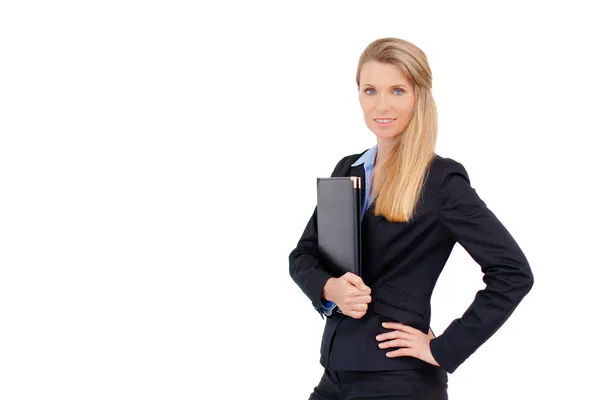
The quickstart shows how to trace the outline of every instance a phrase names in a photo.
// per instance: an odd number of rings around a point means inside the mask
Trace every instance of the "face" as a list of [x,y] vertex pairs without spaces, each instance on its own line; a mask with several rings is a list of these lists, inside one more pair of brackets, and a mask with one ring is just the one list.
[[[414,93],[414,86],[406,75],[395,66],[374,61],[370,61],[362,65],[359,77],[359,99],[367,126],[380,140],[392,139],[398,136],[404,131],[410,120],[415,100]],[[379,121],[385,118],[389,121]]]

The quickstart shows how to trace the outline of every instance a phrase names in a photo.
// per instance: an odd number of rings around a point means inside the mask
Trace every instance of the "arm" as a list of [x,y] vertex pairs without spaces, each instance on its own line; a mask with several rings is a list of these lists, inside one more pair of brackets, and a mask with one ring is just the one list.
[[321,299],[321,308],[325,316],[331,316],[331,314],[336,307],[337,307],[335,303],[334,302],[323,299]]
[[[317,210],[316,206],[314,211],[297,245],[291,252],[289,256],[289,272],[291,277],[311,301],[315,309],[323,319],[324,311],[322,307],[321,300],[326,301],[323,295],[323,288],[326,282],[334,276],[327,271],[319,259],[318,251]],[[348,157],[344,157],[335,167],[332,176],[338,176],[344,164]]]
[[505,322],[532,287],[534,281],[532,271],[524,254],[512,236],[472,188],[466,171],[462,164],[452,160],[452,164],[448,168],[438,193],[439,219],[448,236],[461,244],[470,255],[481,267],[486,285],[485,289],[478,291],[473,301],[462,317],[454,320],[443,333],[430,341],[430,347],[433,358],[450,374],[497,331]]

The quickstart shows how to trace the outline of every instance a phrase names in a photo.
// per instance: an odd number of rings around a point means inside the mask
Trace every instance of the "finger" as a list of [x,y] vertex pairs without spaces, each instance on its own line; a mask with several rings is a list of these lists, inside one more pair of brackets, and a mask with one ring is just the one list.
[[390,340],[385,342],[379,343],[378,347],[382,348],[401,347],[410,347],[411,345],[411,341],[404,339],[393,339],[395,340]]
[[354,304],[367,304],[371,302],[372,300],[371,296],[369,295],[358,295],[360,296],[355,296],[348,300]]
[[384,322],[383,321],[382,326],[386,328],[400,330],[410,333],[415,334],[418,332],[422,333],[421,331],[417,329],[407,325],[397,322]]
[[357,298],[362,296],[358,296],[358,293],[355,293],[359,291],[360,290],[352,286],[353,287],[349,288],[343,296],[341,301],[338,303],[340,303],[346,308],[352,309],[356,305],[361,304],[366,305],[367,303],[365,302],[357,301]]
[[370,295],[371,293],[371,289],[368,287],[366,287],[366,290],[362,290],[358,287],[356,286],[352,283],[348,281],[347,280],[348,286],[349,289],[350,287],[352,291],[351,292],[353,296],[361,296]]
[[366,314],[364,313],[366,312],[356,311],[350,311],[346,314],[349,316],[355,319],[359,319]]
[[349,282],[347,282],[347,285],[345,289],[346,293],[346,297],[351,298],[357,297],[364,296],[366,292],[361,290],[360,289]]
[[413,358],[415,354],[413,348],[402,348],[386,353],[386,356],[390,358],[405,356],[413,356]]
[[393,331],[391,332],[387,332],[376,336],[376,340],[380,341],[394,339],[400,339],[398,338],[406,339],[410,339],[411,337],[410,333],[399,331]]
[[361,290],[366,291],[368,288],[370,294],[370,289],[365,285],[362,279],[358,276],[350,272],[348,272],[342,276],[344,279],[348,281]]
[[366,304],[360,303],[362,304],[349,304],[348,306],[350,310],[358,311],[362,312],[366,312],[368,308],[367,304]]
[[398,330],[402,328],[402,324],[401,324],[397,322],[383,322],[382,325],[385,328],[391,329]]

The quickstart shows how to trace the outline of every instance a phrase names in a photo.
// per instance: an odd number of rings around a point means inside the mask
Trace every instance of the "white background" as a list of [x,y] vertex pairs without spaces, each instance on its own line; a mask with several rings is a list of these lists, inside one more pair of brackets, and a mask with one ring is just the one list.
[[[440,120],[437,153],[464,163],[475,189],[513,235],[529,259],[536,279],[533,289],[502,328],[448,378],[451,399],[593,398],[597,396],[599,243],[598,188],[599,28],[590,2],[449,3],[403,2],[205,2],[150,1],[52,2],[5,1],[0,6],[0,399],[307,399],[323,372],[318,360],[323,321],[288,274],[288,256],[301,234],[316,203],[316,176],[328,176],[339,159],[372,146],[376,139],[363,122],[354,79],[359,55],[371,40],[392,35],[413,42],[428,54]],[[438,335],[464,312],[483,283],[479,267],[458,244],[441,276],[432,299],[432,328]]]

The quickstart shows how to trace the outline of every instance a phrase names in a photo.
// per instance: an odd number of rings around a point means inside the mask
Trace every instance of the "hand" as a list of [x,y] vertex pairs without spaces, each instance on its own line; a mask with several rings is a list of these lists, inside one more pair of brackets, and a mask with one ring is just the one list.
[[353,318],[358,319],[365,315],[368,307],[367,304],[371,302],[371,289],[365,285],[361,278],[353,273],[348,272],[339,278],[330,278],[323,287],[323,297],[327,300],[334,302],[342,313]]
[[430,341],[435,337],[430,329],[428,335],[413,327],[395,322],[382,322],[383,328],[394,329],[394,331],[381,334],[375,337],[380,342],[379,347],[383,349],[393,347],[401,347],[399,349],[386,353],[387,357],[411,356],[422,360],[435,366],[439,366],[432,354],[430,348]]

